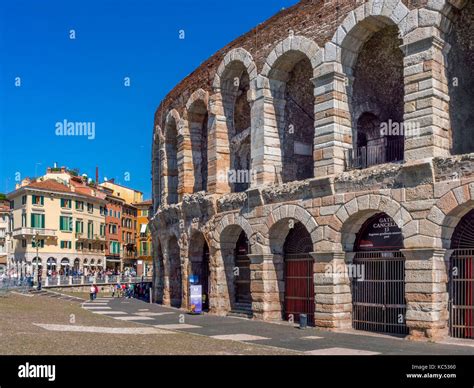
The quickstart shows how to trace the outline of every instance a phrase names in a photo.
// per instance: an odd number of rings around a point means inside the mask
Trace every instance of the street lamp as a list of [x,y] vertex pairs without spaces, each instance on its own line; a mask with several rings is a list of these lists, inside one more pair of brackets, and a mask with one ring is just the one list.
[[39,270],[39,266],[38,262],[39,258],[39,233],[38,230],[34,236],[33,235],[32,242],[35,243],[36,251],[36,265],[33,269],[34,272],[33,277],[38,284],[38,289],[42,288],[41,287],[39,283],[40,281]]

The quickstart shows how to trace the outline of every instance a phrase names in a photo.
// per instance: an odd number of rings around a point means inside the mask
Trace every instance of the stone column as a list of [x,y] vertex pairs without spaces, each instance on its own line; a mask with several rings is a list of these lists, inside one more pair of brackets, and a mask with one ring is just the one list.
[[163,253],[163,264],[164,268],[163,281],[163,300],[162,302],[164,306],[170,306],[171,304],[170,287],[170,259],[167,250]]
[[282,118],[280,112],[284,112],[285,103],[285,99],[275,99],[270,90],[268,79],[262,76],[258,76],[256,93],[251,112],[252,131],[251,132],[251,149],[252,169],[256,174],[256,179],[252,181],[252,187],[255,187],[266,184],[273,184],[278,181],[278,174],[282,167],[282,147],[280,143],[279,128],[278,120]]
[[251,261],[250,267],[251,273],[251,284],[252,310],[255,318],[266,320],[276,320],[280,321],[282,318],[282,303],[284,296],[284,286],[283,275],[284,269],[283,256],[270,254],[265,255],[259,254],[250,254],[249,257]]
[[230,192],[230,187],[227,178],[227,174],[230,168],[230,150],[229,145],[227,120],[224,108],[222,95],[220,89],[217,89],[213,95],[209,98],[208,155],[208,162],[209,166],[208,173],[208,192],[211,194],[225,194]]
[[324,63],[317,67],[315,72],[316,76],[313,78],[315,101],[314,111],[315,115],[314,152],[314,177],[325,177],[343,172],[345,168],[345,155],[348,149],[352,149],[352,138],[351,119],[349,111],[347,87],[348,83],[347,79],[341,68],[341,65],[336,63]]
[[448,294],[447,290],[448,272],[447,268],[448,264],[445,260],[445,255],[446,251],[442,249],[424,248],[417,248],[413,249],[405,249],[401,250],[406,259],[405,268],[405,291],[407,307],[406,319],[406,323],[410,330],[410,339],[436,339],[445,337],[448,333]]
[[178,139],[178,172],[179,179],[178,184],[178,194],[180,199],[182,199],[184,194],[192,194],[194,186],[194,165],[192,147],[193,146],[192,142],[193,138],[192,128],[190,124],[187,120],[182,119],[179,124]]
[[405,127],[405,160],[414,160],[440,156],[449,156],[451,144],[451,135],[449,111],[449,96],[446,63],[447,44],[441,39],[433,34],[438,31],[434,28],[418,28],[404,38],[404,43],[401,47],[405,55],[404,61],[405,105],[404,123]]
[[182,295],[181,308],[188,309],[189,303],[189,265],[190,267],[189,259],[188,244],[186,240],[180,247],[180,261],[181,279]]
[[228,311],[230,310],[228,296],[227,281],[221,250],[211,245],[209,248],[210,250],[210,258],[209,262],[210,266],[210,280],[209,295],[209,309],[211,314],[225,316]]
[[348,275],[346,260],[346,254],[343,252],[315,252],[311,254],[315,260],[314,267],[315,310],[315,326],[328,329],[347,329],[352,327],[352,300],[350,282]]

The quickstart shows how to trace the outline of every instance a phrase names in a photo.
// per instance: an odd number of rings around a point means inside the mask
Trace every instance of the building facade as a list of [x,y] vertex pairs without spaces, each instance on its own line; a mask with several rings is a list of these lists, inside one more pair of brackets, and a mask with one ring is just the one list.
[[169,306],[188,307],[189,275],[198,276],[211,313],[223,315],[237,309],[256,318],[270,320],[298,320],[300,314],[306,314],[311,324],[333,330],[356,329],[409,335],[413,339],[452,337],[473,338],[473,329],[474,171],[473,82],[474,2],[459,0],[307,1],[286,9],[219,51],[169,93],[155,114],[152,157],[154,213],[150,224],[153,236],[155,300]]
[[150,228],[149,227],[149,216],[152,209],[152,200],[141,202],[134,205],[137,210],[136,238],[137,254],[137,267],[136,267],[138,276],[152,276],[153,272],[152,245]]
[[0,274],[6,272],[8,265],[8,259],[10,255],[12,247],[11,238],[11,225],[10,206],[9,201],[5,198],[0,200]]
[[63,180],[47,179],[39,179],[22,186],[7,196],[11,206],[13,247],[9,265],[20,273],[37,275],[39,267],[43,276],[56,273],[69,274],[73,271],[81,271],[86,273],[93,270],[105,268],[105,217],[103,210],[106,204],[105,195],[81,182],[81,178],[76,178],[75,184],[66,184]]
[[136,270],[137,264],[136,262],[137,258],[137,243],[136,239],[137,221],[137,214],[138,212],[136,207],[132,205],[124,203],[122,215],[121,220],[122,242],[122,251],[123,253],[122,258],[124,267],[135,268]]
[[121,271],[123,268],[123,260],[122,256],[124,252],[122,249],[122,235],[121,222],[123,210],[124,200],[110,193],[106,197],[107,204],[105,210],[105,216],[106,228],[105,232],[107,244],[106,243],[107,268]]

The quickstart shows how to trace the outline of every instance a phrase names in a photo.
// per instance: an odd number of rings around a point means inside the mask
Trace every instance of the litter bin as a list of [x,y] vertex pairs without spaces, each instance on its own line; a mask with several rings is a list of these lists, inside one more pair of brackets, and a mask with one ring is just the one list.
[[299,318],[299,322],[300,326],[299,327],[300,329],[304,329],[307,328],[307,315],[305,314],[300,314]]

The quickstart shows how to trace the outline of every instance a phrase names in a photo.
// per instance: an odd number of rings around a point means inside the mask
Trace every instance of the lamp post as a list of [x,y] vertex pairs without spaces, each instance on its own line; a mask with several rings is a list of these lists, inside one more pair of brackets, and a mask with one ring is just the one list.
[[41,276],[39,274],[39,266],[38,262],[39,258],[39,234],[38,230],[34,236],[33,236],[32,240],[35,244],[36,250],[36,264],[34,268],[33,269],[34,272],[33,277],[38,284],[38,289],[42,289],[40,284],[41,280]]

